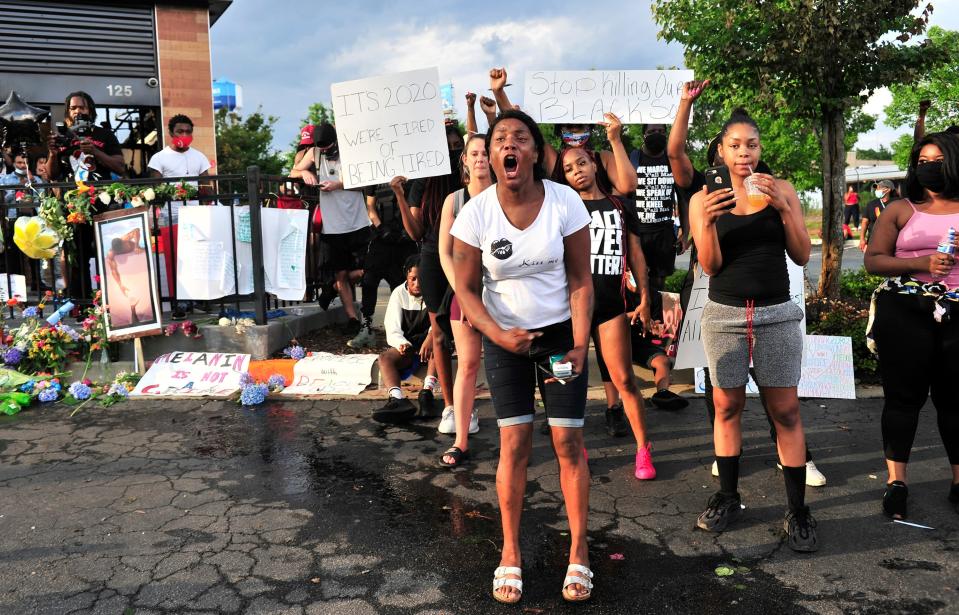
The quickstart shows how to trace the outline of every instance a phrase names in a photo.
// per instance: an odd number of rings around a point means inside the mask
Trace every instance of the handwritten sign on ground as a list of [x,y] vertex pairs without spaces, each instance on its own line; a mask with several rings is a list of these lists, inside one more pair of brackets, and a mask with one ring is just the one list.
[[131,396],[150,397],[226,397],[239,391],[241,375],[248,371],[251,357],[247,354],[204,352],[170,352],[156,358],[150,368],[138,383]]
[[683,83],[693,79],[693,70],[617,70],[557,71],[538,70],[526,72],[524,98],[522,108],[538,122],[558,124],[591,124],[604,121],[604,113],[612,112],[625,124],[637,124],[650,123],[671,124],[674,120],[681,93]]
[[[701,268],[697,267],[694,282],[678,342],[678,349],[674,369],[684,369],[706,367],[707,363],[701,335],[701,323],[702,313],[708,298],[709,276],[703,273]],[[790,297],[805,313],[804,290],[804,269],[786,256],[786,261],[789,278]],[[806,330],[805,315],[800,323],[802,332]]]
[[294,367],[294,374],[291,386],[284,388],[283,395],[357,395],[372,383],[372,365],[377,361],[377,355],[369,354],[337,355],[323,352],[313,354],[297,362]]
[[394,176],[404,176],[410,179],[448,174],[451,169],[445,132],[442,97],[437,67],[332,84],[331,91],[345,188],[353,188],[389,182]]
[[25,275],[14,274],[8,275],[4,273],[0,273],[0,304],[4,304],[8,300],[13,297],[18,297],[22,301],[26,301],[27,295]]
[[[851,343],[850,337],[806,335],[804,339],[803,358],[798,394],[801,398],[820,398],[855,399],[855,385]],[[695,368],[695,392],[701,394],[705,394],[705,369]],[[746,390],[748,395],[758,395],[758,387],[750,374]]]

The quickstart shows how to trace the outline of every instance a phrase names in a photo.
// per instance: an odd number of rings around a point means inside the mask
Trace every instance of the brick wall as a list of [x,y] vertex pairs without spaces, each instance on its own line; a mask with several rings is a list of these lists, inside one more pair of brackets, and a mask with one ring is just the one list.
[[158,6],[156,10],[157,41],[162,105],[164,146],[168,144],[167,122],[172,116],[182,113],[191,118],[194,123],[194,136],[193,147],[206,155],[213,164],[216,155],[212,92],[212,84],[209,27],[209,16],[206,8]]

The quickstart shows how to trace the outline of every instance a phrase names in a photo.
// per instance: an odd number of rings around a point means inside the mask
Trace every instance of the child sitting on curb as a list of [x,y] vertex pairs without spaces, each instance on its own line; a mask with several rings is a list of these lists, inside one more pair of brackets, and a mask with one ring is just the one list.
[[[383,381],[388,391],[388,401],[384,406],[374,411],[372,418],[377,422],[393,424],[408,421],[416,415],[416,408],[412,402],[404,398],[400,385],[402,372],[415,370],[421,362],[431,362],[432,342],[430,323],[427,310],[421,295],[419,280],[419,255],[408,258],[404,266],[407,282],[393,290],[384,316],[387,343],[392,347],[379,355],[379,366]],[[421,403],[432,400],[432,395],[426,396],[420,394]],[[429,415],[429,409],[422,409],[424,415]]]

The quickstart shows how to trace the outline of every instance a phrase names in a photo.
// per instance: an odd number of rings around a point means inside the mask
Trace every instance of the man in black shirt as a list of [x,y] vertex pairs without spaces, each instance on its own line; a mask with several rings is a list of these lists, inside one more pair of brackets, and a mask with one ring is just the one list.
[[659,124],[649,124],[644,127],[644,142],[641,148],[632,152],[630,158],[638,177],[635,205],[640,224],[640,239],[649,272],[648,276],[650,288],[654,295],[663,288],[665,278],[673,272],[675,264],[675,234],[673,224],[673,214],[675,202],[674,178],[666,151],[667,141],[666,126]]
[[87,181],[106,180],[111,178],[111,173],[122,176],[125,172],[125,166],[119,142],[111,131],[95,124],[97,115],[96,106],[91,96],[84,92],[78,91],[69,94],[65,101],[65,126],[67,127],[66,142],[56,143],[56,135],[51,135],[50,150],[50,175],[56,181],[69,181],[78,180]]
[[866,205],[861,222],[859,247],[862,252],[866,251],[871,232],[888,203],[893,199],[895,192],[895,184],[890,180],[882,180],[875,185],[875,195],[877,198],[871,201]]

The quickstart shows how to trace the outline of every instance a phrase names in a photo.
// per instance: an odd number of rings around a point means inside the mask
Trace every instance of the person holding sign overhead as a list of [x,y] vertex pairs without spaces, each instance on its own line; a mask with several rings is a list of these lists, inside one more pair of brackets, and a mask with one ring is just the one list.
[[593,303],[593,291],[590,267],[589,213],[578,195],[568,187],[543,179],[544,138],[534,120],[519,110],[505,110],[496,118],[485,140],[497,184],[471,199],[453,223],[453,262],[459,303],[471,324],[482,333],[485,368],[500,431],[501,446],[496,480],[504,540],[500,563],[494,574],[493,597],[503,603],[518,603],[523,588],[519,533],[532,439],[535,403],[534,390],[538,384],[551,428],[571,535],[568,566],[561,593],[567,601],[588,600],[593,586],[586,538],[589,489],[589,474],[583,439],[587,384],[586,360]]
[[690,224],[702,268],[711,278],[701,324],[704,347],[714,386],[713,399],[716,409],[714,442],[721,489],[709,499],[707,509],[698,517],[697,526],[707,531],[722,532],[743,511],[738,490],[739,464],[742,444],[741,421],[750,364],[755,366],[756,379],[777,429],[779,458],[783,468],[788,504],[784,525],[788,546],[795,551],[816,551],[819,546],[815,521],[805,503],[806,450],[797,391],[801,371],[803,336],[799,325],[804,313],[790,298],[786,256],[801,266],[809,260],[811,245],[795,190],[789,182],[754,172],[761,155],[760,133],[755,122],[741,109],[734,112],[721,129],[718,154],[726,166],[707,170],[706,177],[718,178],[690,199]]
[[326,252],[325,267],[333,272],[338,292],[348,319],[342,332],[353,337],[360,332],[361,324],[355,308],[352,284],[361,278],[363,264],[370,238],[370,222],[362,189],[346,190],[343,183],[336,129],[332,124],[324,122],[315,127],[313,135],[315,146],[307,151],[294,167],[300,174],[305,184],[318,186],[320,190],[319,206],[323,221],[321,237]]

